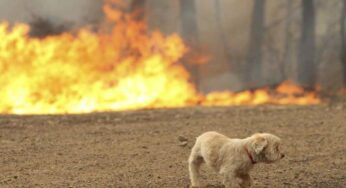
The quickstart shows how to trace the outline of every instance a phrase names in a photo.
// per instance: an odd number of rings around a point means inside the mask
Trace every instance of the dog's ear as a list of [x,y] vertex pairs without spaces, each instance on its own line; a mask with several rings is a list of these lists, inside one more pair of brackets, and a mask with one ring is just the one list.
[[256,154],[260,154],[266,146],[267,146],[268,142],[263,136],[257,135],[256,135],[252,144],[252,146]]

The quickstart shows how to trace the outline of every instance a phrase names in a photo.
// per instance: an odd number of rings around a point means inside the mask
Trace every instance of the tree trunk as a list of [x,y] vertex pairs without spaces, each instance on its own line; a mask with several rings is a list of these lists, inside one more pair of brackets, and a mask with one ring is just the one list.
[[138,21],[143,21],[145,18],[145,10],[146,0],[132,0],[130,7],[130,11],[134,13],[134,18]]
[[342,43],[341,60],[343,68],[343,86],[346,87],[346,0],[343,0],[343,5],[341,17],[341,39]]
[[[181,32],[182,36],[189,46],[194,50],[198,51],[198,31],[197,20],[196,9],[195,0],[180,0],[180,8],[181,28]],[[191,78],[192,82],[194,82],[198,90],[199,84],[199,68],[197,64],[193,64],[186,62],[190,59],[188,58],[192,58],[193,54],[189,54],[192,56],[186,58],[183,62],[188,71],[191,73]]]
[[286,5],[287,5],[286,10],[287,12],[285,30],[285,47],[284,62],[281,68],[281,71],[283,80],[284,80],[288,79],[287,72],[287,67],[292,67],[289,65],[292,65],[292,41],[293,39],[291,30],[292,20],[293,2],[293,0],[287,0]]
[[248,86],[253,89],[257,87],[260,87],[261,76],[262,60],[262,46],[264,33],[265,14],[265,10],[266,0],[255,0],[253,10],[249,44],[247,58],[247,63],[246,68],[244,73],[246,74],[246,79],[245,81],[247,85]]
[[214,0],[215,16],[215,20],[217,27],[218,32],[219,30],[219,35],[221,39],[222,47],[224,51],[226,58],[227,62],[231,65],[229,66],[232,67],[232,56],[230,46],[229,46],[227,38],[225,34],[225,28],[223,27],[222,20],[221,2],[220,1],[222,0]]
[[182,33],[183,37],[189,41],[191,43],[192,43],[196,44],[198,40],[197,34],[198,32],[197,21],[196,12],[196,8],[195,1],[193,0],[180,0],[180,14],[182,21],[181,20],[182,28]]
[[302,28],[300,43],[300,47],[298,55],[298,80],[300,84],[304,87],[308,89],[314,89],[316,82],[316,76],[315,47],[315,17],[314,0],[302,0],[303,9],[302,12],[303,19],[301,28]]

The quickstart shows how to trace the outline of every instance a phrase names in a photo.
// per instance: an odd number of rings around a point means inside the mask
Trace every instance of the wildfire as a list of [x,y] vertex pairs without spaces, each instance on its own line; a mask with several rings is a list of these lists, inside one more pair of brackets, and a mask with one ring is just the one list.
[[273,91],[267,88],[259,89],[252,91],[246,91],[238,93],[233,93],[228,91],[222,92],[216,92],[208,94],[203,102],[204,105],[249,105],[272,104],[288,105],[292,104],[301,105],[318,104],[322,101],[317,97],[315,92],[307,92],[302,88],[292,83],[293,82],[286,81],[281,84]]
[[268,89],[263,89],[238,93],[226,92],[211,93],[205,96],[197,92],[193,84],[189,83],[189,74],[179,62],[187,50],[181,38],[177,35],[165,36],[157,31],[149,33],[145,24],[134,21],[129,15],[112,9],[108,3],[104,8],[108,20],[116,23],[109,33],[96,33],[81,28],[76,34],[66,33],[41,39],[28,37],[29,26],[21,23],[10,28],[7,22],[0,23],[0,113],[29,114],[84,113],[99,111],[112,111],[147,108],[170,107],[177,107],[193,105],[255,105],[268,103],[277,104],[316,104],[320,102],[319,98],[313,93],[309,93],[290,83],[282,83],[274,93]]

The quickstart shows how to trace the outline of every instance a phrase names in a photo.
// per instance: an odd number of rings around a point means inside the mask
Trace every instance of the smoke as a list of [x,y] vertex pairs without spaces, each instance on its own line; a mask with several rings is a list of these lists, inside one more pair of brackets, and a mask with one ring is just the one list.
[[[239,1],[235,0],[217,0],[211,1],[195,0],[198,28],[198,37],[200,45],[206,46],[213,59],[209,63],[200,67],[200,82],[202,90],[225,89],[239,90],[267,86],[274,86],[286,79],[294,81],[304,85],[300,78],[309,79],[313,79],[312,85],[306,86],[308,88],[314,87],[313,83],[320,85],[324,85],[339,87],[342,81],[342,73],[340,69],[340,60],[339,55],[341,51],[340,44],[340,18],[342,1],[337,0],[325,1],[319,0],[313,1],[315,12],[315,34],[316,51],[313,63],[316,67],[307,68],[313,64],[306,65],[303,71],[300,65],[307,63],[299,61],[298,54],[307,54],[308,49],[298,47],[306,37],[302,32],[303,28],[303,6],[302,1],[250,0]],[[265,2],[263,38],[261,45],[261,60],[254,59],[253,65],[249,66],[248,57],[255,50],[251,50],[253,44],[251,41],[251,27],[253,10],[255,9],[254,2],[261,2]],[[251,80],[258,83],[248,83],[245,78],[251,76],[256,77]],[[219,2],[219,7],[215,6],[215,2]],[[256,75],[254,75],[252,69],[256,69]],[[255,29],[255,33],[260,31]]]
[[87,0],[82,0],[64,1],[64,2],[53,0],[15,0],[17,1],[9,0],[0,0],[0,20],[6,20],[12,22],[24,22],[28,23],[33,21],[33,19],[42,18],[51,22],[56,25],[71,24],[78,26],[98,22],[103,16],[102,11],[102,7],[103,1]]

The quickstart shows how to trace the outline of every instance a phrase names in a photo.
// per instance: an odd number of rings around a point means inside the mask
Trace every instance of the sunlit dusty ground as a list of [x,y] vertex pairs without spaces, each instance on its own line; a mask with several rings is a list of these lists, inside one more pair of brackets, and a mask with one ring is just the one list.
[[[36,116],[0,116],[0,187],[132,187],[160,187],[176,188],[188,186],[187,159],[195,137],[204,131],[215,130],[233,137],[244,137],[259,131],[271,132],[280,136],[284,141],[287,158],[280,162],[272,165],[259,165],[253,170],[252,174],[255,179],[255,187],[344,187],[346,180],[346,103],[337,103],[330,105],[323,105],[312,107],[282,107],[278,106],[248,107],[203,107],[163,110],[147,110],[135,112],[105,113],[82,115]],[[221,187],[217,177],[213,172],[203,170],[204,184],[210,187]],[[188,146],[181,148],[177,139],[179,135],[189,138]]]

